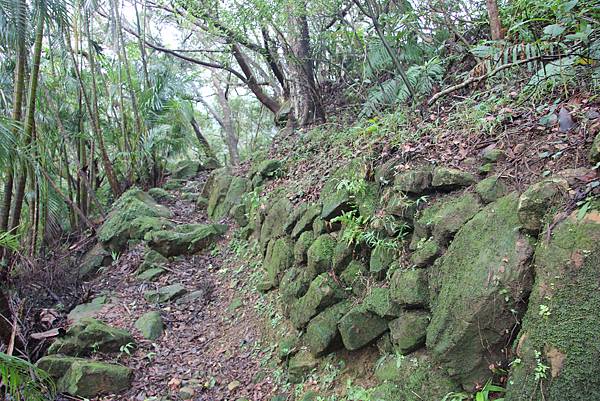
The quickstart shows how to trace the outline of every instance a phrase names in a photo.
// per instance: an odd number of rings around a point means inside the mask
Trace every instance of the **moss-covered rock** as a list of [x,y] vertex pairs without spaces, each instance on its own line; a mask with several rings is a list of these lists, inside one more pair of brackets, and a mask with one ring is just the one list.
[[164,256],[158,252],[150,248],[144,255],[144,261],[141,263],[136,271],[137,274],[141,274],[147,270],[161,266],[168,263],[168,259]]
[[434,364],[427,354],[419,353],[415,356],[399,358],[392,354],[378,364],[375,374],[379,381],[383,382],[388,387],[380,387],[377,392],[386,398],[375,398],[375,399],[389,401],[395,400],[410,401],[440,401],[449,393],[460,391],[460,387],[446,374],[443,368]]
[[79,276],[83,279],[90,278],[97,273],[100,268],[110,265],[113,261],[112,254],[101,243],[97,243],[84,255],[81,261],[79,271]]
[[481,181],[476,185],[475,190],[481,199],[485,204],[491,203],[504,196],[508,193],[508,188],[506,184],[503,179],[497,176],[493,176],[485,179]]
[[203,250],[215,242],[217,238],[224,234],[227,229],[227,225],[215,224],[185,224],[176,226],[174,230],[168,230],[152,231],[146,234],[145,239],[148,243],[149,247],[166,257],[194,254]]
[[166,270],[160,266],[156,265],[156,267],[152,267],[143,271],[136,276],[137,280],[144,282],[148,281],[153,281],[157,279],[166,272]]
[[303,338],[311,353],[316,356],[320,356],[341,346],[341,337],[337,327],[339,320],[350,310],[351,303],[347,301],[343,301],[328,308],[319,314],[309,322],[305,334]]
[[431,188],[432,178],[432,169],[425,165],[424,167],[416,168],[396,175],[394,181],[394,188],[404,193],[421,194],[425,193]]
[[307,258],[307,266],[310,271],[319,274],[327,271],[332,268],[333,256],[337,243],[335,239],[330,234],[323,234],[318,236],[308,249]]
[[187,180],[175,179],[168,179],[163,186],[164,190],[178,190],[182,188],[185,184]]
[[293,245],[291,241],[288,237],[283,237],[281,238],[271,240],[268,245],[266,255],[263,262],[263,267],[266,272],[266,277],[273,287],[278,286],[280,278],[283,273],[293,265]]
[[284,225],[284,231],[287,235],[291,235],[293,229],[297,223],[304,215],[309,207],[309,203],[303,202],[294,206],[291,212],[288,216],[286,221]]
[[133,337],[126,331],[108,325],[96,319],[90,318],[82,318],[68,330],[65,336],[56,340],[48,349],[48,354],[61,354],[73,356],[85,355],[96,351],[108,353],[113,352],[118,352],[121,347],[130,343],[134,343]]
[[332,264],[331,264],[333,271],[337,274],[341,274],[351,261],[353,254],[353,250],[352,246],[348,244],[344,239],[339,238],[335,247],[333,251],[332,260]]
[[486,149],[482,152],[482,156],[483,160],[489,163],[495,163],[503,158],[505,155],[504,151],[501,150],[496,148],[492,148],[490,149]]
[[381,277],[387,271],[396,258],[397,253],[395,249],[390,247],[382,246],[376,246],[371,253],[369,267],[370,272],[375,274]]
[[416,267],[425,267],[431,265],[435,260],[440,255],[441,251],[440,247],[435,240],[431,239],[422,242],[418,245],[416,250],[412,253],[411,258],[411,263]]
[[316,218],[320,216],[321,212],[321,205],[315,204],[307,205],[303,215],[299,219],[294,226],[291,232],[291,237],[296,240],[303,232],[311,230],[313,222]]
[[305,295],[314,277],[303,267],[292,267],[283,274],[280,281],[279,292],[281,299],[282,310],[285,316],[289,316],[291,307],[304,295]]
[[400,163],[400,160],[397,158],[393,158],[382,164],[376,167],[374,173],[374,177],[375,183],[381,187],[389,186],[393,181],[396,175],[397,171],[397,167]]
[[161,202],[168,201],[174,201],[175,197],[169,192],[162,188],[155,187],[157,188],[152,188],[148,190],[148,194],[154,199],[157,201]]
[[560,202],[568,188],[568,183],[563,178],[550,178],[532,185],[519,197],[518,212],[518,216],[524,230],[533,233],[537,233],[542,229],[544,222],[544,218],[549,209]]
[[306,231],[301,234],[296,242],[294,246],[294,262],[297,264],[303,264],[307,263],[308,251],[310,247],[314,241],[315,237],[312,231]]
[[[524,318],[516,349],[520,363],[513,363],[506,395],[506,401],[531,400],[539,401],[586,400],[600,399],[600,338],[598,334],[598,323],[600,316],[600,212],[592,211],[579,220],[576,212],[554,228],[549,242],[540,240],[535,253],[535,282],[529,301],[527,312]],[[543,378],[535,378],[542,365],[548,366]]]
[[430,320],[429,312],[417,310],[404,311],[397,319],[389,322],[390,335],[392,343],[396,352],[406,355],[420,348],[425,346],[426,334],[426,330]]
[[57,388],[63,392],[85,398],[92,398],[101,394],[109,394],[118,393],[128,389],[131,385],[133,377],[133,371],[127,367],[95,361],[81,360],[73,362],[62,378],[57,382]]
[[[234,177],[230,175],[229,170],[225,169],[219,169],[210,174],[215,174],[214,178],[211,181],[210,191],[208,197],[207,213],[210,218],[214,220],[220,219],[226,216],[229,211],[229,209],[224,202]],[[204,186],[201,196],[204,196]]]
[[342,339],[345,348],[349,350],[356,350],[361,348],[375,340],[388,329],[386,320],[369,311],[362,305],[358,305],[351,309],[340,321],[338,326]]
[[237,176],[233,177],[229,186],[226,194],[221,206],[223,215],[229,214],[233,207],[242,205],[243,197],[246,192],[250,189],[251,183],[247,178],[243,177]]
[[334,177],[329,179],[322,188],[320,196],[320,200],[322,204],[321,218],[328,221],[339,216],[343,213],[353,209],[352,198],[350,193],[345,188],[339,188],[340,179],[338,175],[334,175]]
[[400,316],[401,311],[400,307],[391,297],[391,291],[387,288],[377,287],[373,287],[366,296],[363,301],[363,305],[367,310],[372,312],[381,317],[388,318]]
[[166,208],[156,203],[154,199],[146,193],[136,188],[133,188],[124,193],[114,205],[106,220],[99,230],[98,237],[101,242],[112,249],[118,251],[123,250],[126,246],[128,240],[132,238],[131,234],[132,222],[143,217],[158,218],[171,218],[171,212]]
[[418,202],[408,197],[403,193],[397,191],[395,187],[385,191],[382,198],[382,202],[384,203],[384,210],[387,215],[396,217],[407,224],[411,226],[413,225],[414,218],[418,210]]
[[396,270],[392,276],[390,290],[391,299],[402,306],[417,307],[422,307],[427,306],[429,298],[429,294],[427,272],[423,269],[410,269],[408,270]]
[[432,179],[432,187],[439,189],[444,189],[449,190],[472,185],[472,184],[476,183],[476,178],[470,173],[456,169],[443,167],[437,167],[433,170]]
[[353,260],[347,267],[340,275],[340,279],[347,289],[351,290],[353,294],[357,295],[357,296],[363,293],[366,286],[367,277],[366,276],[368,272],[367,268],[361,262]]
[[135,219],[130,223],[130,239],[136,240],[143,239],[146,234],[151,231],[156,231],[167,230],[173,228],[173,224],[168,220],[163,218],[155,217],[142,216]]
[[164,323],[162,317],[158,311],[151,311],[144,314],[137,319],[135,323],[135,327],[140,331],[144,338],[151,340],[155,340],[161,337],[163,333],[164,329]]
[[144,293],[144,298],[150,303],[164,303],[175,300],[181,297],[187,293],[187,291],[183,285],[179,283],[174,284],[162,287],[156,290],[149,290]]
[[318,360],[312,353],[307,350],[301,350],[290,359],[288,366],[288,380],[292,383],[298,383],[302,381],[305,376],[318,366]]
[[275,200],[271,205],[261,227],[260,234],[260,244],[265,247],[269,241],[285,235],[285,224],[289,215],[293,209],[293,206],[289,200],[284,196]]
[[65,374],[74,362],[81,361],[87,361],[84,359],[70,356],[60,355],[48,355],[41,358],[36,362],[36,366],[43,370],[56,382]]
[[443,362],[448,368],[450,373],[466,386],[472,386],[474,382],[483,383],[489,376],[488,361],[502,361],[504,357],[501,351],[506,345],[508,340],[531,286],[531,276],[529,261],[533,250],[528,237],[518,231],[520,223],[517,216],[518,194],[512,193],[487,206],[460,229],[441,261],[441,289],[432,308],[432,319],[427,331],[427,345],[437,360]]
[[431,235],[437,243],[441,245],[446,245],[456,232],[481,209],[481,204],[475,195],[469,193],[458,197],[444,198],[423,210],[415,222],[415,234],[420,238],[427,238]]
[[251,176],[258,175],[264,179],[268,179],[277,177],[281,171],[282,165],[281,161],[273,159],[269,159],[263,161],[252,171]]
[[322,219],[321,218],[317,218],[315,219],[314,219],[312,227],[314,235],[318,236],[327,232],[326,222]]
[[75,323],[79,321],[84,318],[92,317],[98,314],[104,307],[108,303],[108,298],[105,294],[97,297],[86,303],[78,305],[68,314],[68,320]]
[[176,163],[170,171],[172,177],[176,179],[189,180],[197,175],[200,170],[201,165],[198,161],[190,160],[181,160]]
[[305,295],[301,297],[298,301],[293,304],[290,310],[290,320],[296,328],[302,328],[315,316],[329,306],[334,304],[344,299],[345,295],[343,290],[339,286],[327,273],[323,273],[315,278],[311,283]]
[[377,210],[379,202],[379,198],[378,187],[376,183],[372,182],[367,182],[365,188],[364,192],[354,198],[360,215],[366,218],[373,216]]

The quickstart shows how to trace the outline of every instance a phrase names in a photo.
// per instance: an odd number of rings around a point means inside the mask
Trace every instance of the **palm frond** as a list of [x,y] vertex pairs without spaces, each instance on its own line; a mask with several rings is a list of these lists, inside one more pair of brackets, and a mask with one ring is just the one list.
[[0,381],[5,387],[11,399],[29,401],[45,401],[54,399],[56,391],[55,384],[48,374],[34,365],[22,359],[0,352]]

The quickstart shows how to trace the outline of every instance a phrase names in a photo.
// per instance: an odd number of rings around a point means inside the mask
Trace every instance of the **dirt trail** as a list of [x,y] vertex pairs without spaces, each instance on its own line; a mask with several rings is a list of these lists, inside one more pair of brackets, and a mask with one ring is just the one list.
[[[247,262],[236,257],[229,248],[232,229],[213,248],[199,255],[180,257],[166,265],[167,272],[154,282],[139,282],[134,273],[143,258],[144,246],[140,244],[126,251],[91,284],[95,294],[109,294],[111,300],[97,316],[107,323],[130,331],[135,337],[138,348],[120,355],[120,363],[135,369],[135,376],[132,389],[118,396],[104,397],[97,400],[178,400],[182,399],[201,400],[269,400],[276,387],[267,368],[262,366],[269,358],[269,354],[261,351],[260,342],[263,325],[255,307],[258,295],[249,288],[250,275]],[[188,303],[171,302],[159,305],[148,304],[143,296],[144,291],[179,282],[198,298]],[[180,191],[172,191],[176,202],[161,202],[175,213],[172,221],[178,224],[206,222],[207,218],[205,211],[196,211],[193,203],[183,200]],[[145,340],[134,327],[135,322],[143,313],[159,310],[166,326],[163,336],[155,341]]]

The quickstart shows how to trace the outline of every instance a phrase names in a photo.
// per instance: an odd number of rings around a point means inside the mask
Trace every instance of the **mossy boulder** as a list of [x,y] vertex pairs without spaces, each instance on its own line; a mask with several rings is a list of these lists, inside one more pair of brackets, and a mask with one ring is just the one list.
[[314,235],[318,236],[322,234],[327,233],[327,228],[326,223],[323,219],[319,218],[315,218],[317,219],[314,219],[312,227]]
[[283,237],[281,238],[271,240],[268,245],[266,255],[263,262],[263,267],[266,272],[266,277],[273,287],[278,286],[280,278],[283,273],[292,266],[294,258],[293,253],[293,245],[291,241],[288,237]]
[[183,285],[179,283],[170,285],[159,288],[156,290],[149,290],[144,293],[144,297],[148,303],[164,303],[175,300],[181,297],[187,293],[187,291]]
[[172,178],[184,180],[189,180],[197,175],[200,170],[200,162],[192,160],[181,160],[176,163],[170,171]]
[[436,167],[433,171],[431,184],[435,189],[450,190],[473,185],[477,180],[473,174],[453,168],[441,167]]
[[321,217],[324,220],[328,221],[339,216],[343,213],[353,209],[352,198],[351,194],[345,189],[339,187],[340,179],[338,175],[335,175],[326,182],[321,191],[320,200],[322,204]]
[[437,242],[433,239],[429,239],[422,242],[417,245],[417,249],[412,253],[411,258],[411,263],[416,267],[425,267],[431,265],[437,258],[441,253],[441,249]]
[[328,273],[323,273],[315,278],[311,283],[305,295],[293,304],[290,310],[290,320],[296,328],[302,328],[315,316],[326,308],[344,299],[345,295],[343,290],[339,286]]
[[242,205],[243,197],[246,192],[250,189],[251,183],[247,178],[243,177],[236,176],[232,178],[232,179],[225,196],[221,206],[222,208],[222,212],[225,215],[229,214],[233,207]]
[[279,292],[281,299],[282,310],[285,316],[289,316],[291,307],[307,292],[312,281],[315,277],[308,272],[304,267],[293,267],[283,272],[279,286]]
[[88,360],[79,360],[73,362],[57,384],[59,391],[85,398],[91,398],[103,394],[112,394],[121,392],[130,388],[133,377],[133,370],[123,366]]
[[396,249],[390,247],[384,246],[376,246],[371,253],[370,260],[369,264],[370,272],[375,274],[381,276],[385,273],[397,257]]
[[293,228],[291,232],[291,237],[296,240],[303,232],[311,230],[313,222],[316,218],[320,216],[321,212],[321,205],[317,204],[307,205],[307,206],[303,214],[296,223]]
[[389,322],[390,338],[395,350],[402,355],[406,355],[425,346],[426,336],[426,330],[430,320],[429,312],[418,310],[405,311],[395,320]]
[[318,360],[309,350],[303,349],[290,358],[288,365],[288,380],[292,383],[298,383],[302,381],[305,376],[318,366]]
[[336,274],[341,274],[351,261],[353,254],[353,247],[346,241],[341,238],[339,238],[333,251],[331,266],[333,270]]
[[422,269],[410,269],[408,270],[398,270],[393,273],[391,280],[390,291],[391,299],[395,302],[403,306],[416,307],[423,307],[428,305],[429,296],[428,279],[426,270]]
[[[516,347],[516,353],[521,363],[513,363],[506,395],[506,401],[534,400],[538,401],[587,400],[600,399],[600,339],[598,333],[598,323],[600,316],[600,213],[594,209],[579,219],[576,212],[554,228],[549,241],[540,241],[535,252],[535,281]],[[543,378],[535,379],[541,365],[548,366]]]
[[544,222],[544,218],[551,207],[557,205],[562,199],[568,188],[568,183],[563,178],[550,178],[532,185],[519,197],[518,212],[518,216],[524,230],[533,233],[537,233],[542,229]]
[[293,208],[293,206],[289,200],[284,196],[274,200],[268,210],[268,212],[261,226],[260,233],[260,244],[265,247],[269,241],[284,236],[285,234],[285,224]]
[[413,169],[397,174],[394,179],[394,188],[399,191],[404,193],[419,194],[426,193],[431,188],[432,178],[432,170],[429,166],[422,167]]
[[41,358],[36,362],[36,366],[45,371],[56,383],[65,374],[74,362],[81,361],[86,361],[86,359],[76,357],[61,355],[48,355]]
[[376,314],[367,310],[364,305],[359,305],[352,308],[340,321],[338,326],[342,339],[345,348],[351,351],[359,349],[367,345],[376,339],[388,329],[387,321]]
[[493,176],[485,179],[481,181],[476,185],[475,190],[481,199],[485,204],[491,203],[504,196],[508,193],[508,188],[506,184],[503,179],[497,176]]
[[418,201],[407,197],[404,193],[396,191],[396,188],[391,188],[384,192],[381,202],[385,202],[384,209],[386,215],[393,216],[398,218],[407,224],[411,226],[413,225],[414,218],[418,210]]
[[146,234],[144,239],[148,242],[148,246],[152,249],[167,257],[182,255],[189,255],[197,253],[205,249],[215,242],[220,236],[226,232],[228,226],[219,224],[184,224],[176,226],[174,230],[168,230],[152,231]]
[[168,259],[157,251],[152,249],[148,249],[145,253],[143,262],[141,263],[136,271],[137,274],[141,274],[147,270],[161,266],[168,263]]
[[157,201],[161,202],[168,201],[174,201],[175,197],[169,192],[162,188],[155,187],[157,188],[152,188],[148,190],[148,194],[154,199]]
[[135,219],[131,222],[130,227],[130,238],[135,240],[144,238],[145,234],[152,231],[156,231],[167,230],[172,229],[174,225],[168,220],[163,218],[155,217],[142,216]]
[[339,320],[350,310],[351,303],[347,301],[343,301],[326,309],[311,320],[308,325],[303,339],[312,354],[316,356],[320,356],[341,346],[341,337],[337,327]]
[[461,228],[441,260],[441,289],[432,308],[432,319],[427,331],[427,345],[434,357],[448,368],[452,376],[468,387],[477,382],[482,384],[489,376],[488,361],[502,361],[504,357],[502,350],[506,345],[531,287],[531,275],[529,260],[533,252],[530,239],[519,231],[520,224],[517,216],[518,194],[512,193],[487,206]]
[[49,347],[48,354],[61,354],[73,356],[87,355],[93,352],[103,352],[105,353],[118,352],[122,346],[132,343],[134,343],[133,337],[127,331],[110,326],[96,319],[90,318],[82,318],[67,331],[65,336],[58,339]]
[[304,231],[299,237],[294,246],[294,262],[297,264],[306,264],[308,259],[308,251],[310,247],[314,241],[315,237],[312,231]]
[[79,276],[83,279],[90,278],[97,273],[100,268],[108,266],[112,263],[113,260],[111,252],[105,248],[104,244],[98,243],[87,252],[86,252],[81,261],[79,271]]
[[99,230],[98,237],[101,242],[105,245],[116,251],[121,251],[127,246],[127,241],[131,239],[132,221],[145,217],[154,218],[171,218],[171,212],[166,208],[156,203],[154,199],[146,193],[136,188],[132,188],[126,192],[117,200],[107,218]]
[[282,165],[281,161],[273,159],[263,160],[260,164],[258,164],[251,174],[253,176],[258,175],[264,179],[268,179],[277,177],[281,173]]
[[439,401],[445,398],[447,394],[460,391],[460,387],[445,372],[443,368],[435,364],[426,353],[417,353],[416,355],[399,359],[396,355],[390,355],[378,364],[375,374],[379,381],[383,382],[383,387],[377,389],[375,396],[382,395],[386,398],[373,398],[380,400],[390,401],[394,400],[411,401]]
[[399,316],[401,312],[399,304],[392,300],[390,288],[373,287],[366,296],[363,301],[363,305],[367,310],[372,312],[381,317],[390,318]]
[[147,281],[153,281],[157,279],[166,272],[166,270],[160,266],[156,265],[156,267],[152,267],[147,269],[140,273],[136,276],[137,280],[144,282]]
[[164,323],[162,317],[158,311],[151,311],[144,314],[137,319],[135,323],[135,327],[140,331],[144,338],[151,340],[155,340],[161,337],[163,333],[164,329]]
[[[234,177],[230,175],[229,170],[225,169],[219,169],[214,171],[215,175],[211,182],[210,191],[208,197],[207,214],[211,219],[216,220],[226,217],[230,207],[225,204],[225,200]],[[203,196],[204,188],[200,195]]]
[[333,256],[337,243],[334,237],[328,234],[322,234],[316,238],[309,248],[307,254],[307,266],[310,271],[319,274],[327,271],[332,268]]
[[340,278],[341,282],[345,285],[347,289],[351,290],[353,294],[358,296],[363,293],[366,286],[367,278],[368,271],[364,264],[358,261],[354,260],[349,263],[349,264],[345,270],[340,274]]
[[182,188],[185,184],[187,180],[175,179],[168,179],[163,186],[164,189],[169,191],[174,190],[178,190]]
[[475,195],[469,193],[461,196],[441,199],[434,204],[421,211],[420,215],[415,222],[415,234],[420,238],[428,238],[430,235],[440,245],[446,245],[456,232],[481,209],[481,204]]
[[107,305],[108,299],[107,295],[102,295],[93,299],[89,302],[82,304],[78,305],[69,312],[68,316],[68,320],[72,322],[77,322],[84,318],[92,317],[96,315]]
[[286,235],[291,235],[293,229],[297,223],[303,216],[306,212],[310,204],[303,202],[299,204],[294,206],[291,212],[288,216],[284,226],[284,231]]
[[400,163],[400,160],[397,158],[393,158],[382,164],[376,167],[374,173],[374,177],[375,183],[381,187],[389,186],[392,183],[397,172],[397,167]]
[[366,218],[374,216],[377,210],[379,203],[379,196],[378,187],[376,183],[372,182],[367,182],[365,186],[364,192],[354,198],[356,204],[360,215]]

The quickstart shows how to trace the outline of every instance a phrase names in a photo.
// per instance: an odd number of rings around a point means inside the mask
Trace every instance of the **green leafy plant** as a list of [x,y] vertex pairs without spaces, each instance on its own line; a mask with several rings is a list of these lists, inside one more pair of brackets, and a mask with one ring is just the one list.
[[0,352],[0,382],[4,387],[9,399],[28,401],[42,401],[51,400],[55,399],[56,389],[54,382],[46,372],[25,360]]

